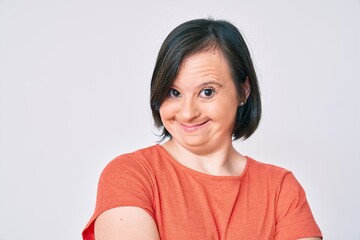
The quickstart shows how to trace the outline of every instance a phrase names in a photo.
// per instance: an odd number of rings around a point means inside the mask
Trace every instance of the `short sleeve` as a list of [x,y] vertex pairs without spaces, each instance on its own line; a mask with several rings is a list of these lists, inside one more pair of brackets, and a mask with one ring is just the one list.
[[98,184],[96,204],[95,210],[84,230],[82,234],[84,240],[94,240],[94,223],[97,217],[103,212],[112,208],[123,206],[133,206],[142,208],[150,214],[154,219],[154,213],[152,204],[153,200],[153,194],[151,180],[148,167],[143,163],[126,155],[122,155],[112,161],[106,166],[101,175]]
[[281,187],[278,197],[276,209],[276,225],[275,240],[290,240],[303,238],[310,237],[322,237],[321,231],[316,223],[306,198],[306,195],[302,187],[293,175],[290,171],[284,178]]

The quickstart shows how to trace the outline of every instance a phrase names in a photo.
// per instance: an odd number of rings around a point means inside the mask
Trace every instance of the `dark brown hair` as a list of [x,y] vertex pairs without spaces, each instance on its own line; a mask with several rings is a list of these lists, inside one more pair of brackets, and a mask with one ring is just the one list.
[[245,99],[245,93],[241,85],[248,79],[251,91],[245,105],[238,107],[237,112],[235,125],[233,131],[233,140],[241,138],[246,139],[252,135],[258,126],[261,116],[261,101],[257,78],[247,45],[239,31],[234,25],[224,20],[202,19],[196,19],[181,24],[172,31],[166,38],[161,47],[158,55],[151,82],[151,92],[150,101],[153,118],[156,126],[160,128],[163,127],[162,134],[162,138],[171,137],[170,133],[164,128],[160,117],[159,108],[168,95],[171,86],[176,78],[182,63],[184,59],[196,53],[212,49],[219,49],[223,54],[227,61],[238,93],[241,99]]

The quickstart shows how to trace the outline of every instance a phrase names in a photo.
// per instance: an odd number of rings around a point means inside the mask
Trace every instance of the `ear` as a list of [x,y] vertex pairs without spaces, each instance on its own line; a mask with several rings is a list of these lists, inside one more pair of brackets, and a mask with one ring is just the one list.
[[247,76],[246,75],[246,79],[245,81],[242,85],[243,90],[245,94],[244,99],[241,100],[245,102],[246,102],[251,92],[251,89],[249,81],[249,77]]

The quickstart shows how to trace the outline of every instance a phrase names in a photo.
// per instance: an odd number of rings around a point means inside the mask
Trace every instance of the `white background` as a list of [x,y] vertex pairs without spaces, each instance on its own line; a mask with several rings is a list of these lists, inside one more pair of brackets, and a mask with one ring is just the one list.
[[256,134],[247,141],[234,143],[239,151],[260,161],[272,163],[292,170],[305,189],[315,217],[326,239],[360,239],[360,66],[360,0],[328,1],[324,0],[266,1],[218,1],[212,0],[154,1],[70,0],[0,0],[0,240],[65,240],[80,239],[82,230],[93,211],[98,177],[105,164],[119,154],[154,144],[157,139],[149,107],[149,84],[157,53],[164,38],[174,27],[187,20],[210,16],[230,20],[242,31],[249,45],[258,74],[262,93],[264,112],[261,124]]

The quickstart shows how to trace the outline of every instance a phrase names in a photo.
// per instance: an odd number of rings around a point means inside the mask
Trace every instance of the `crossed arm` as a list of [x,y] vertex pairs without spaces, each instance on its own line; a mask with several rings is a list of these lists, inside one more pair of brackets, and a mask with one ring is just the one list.
[[[124,239],[139,240],[160,240],[158,230],[155,222],[149,214],[144,210],[140,208],[136,207],[119,207],[108,210],[103,213],[96,219],[95,226],[95,240],[120,240]],[[315,237],[309,238],[303,238],[298,240],[321,240],[321,238]]]
[[159,234],[157,228],[155,221],[152,218],[146,211],[140,208],[136,207],[119,207],[108,210],[103,213],[96,219],[95,224],[95,240],[120,240],[124,239],[139,240],[160,240]]

